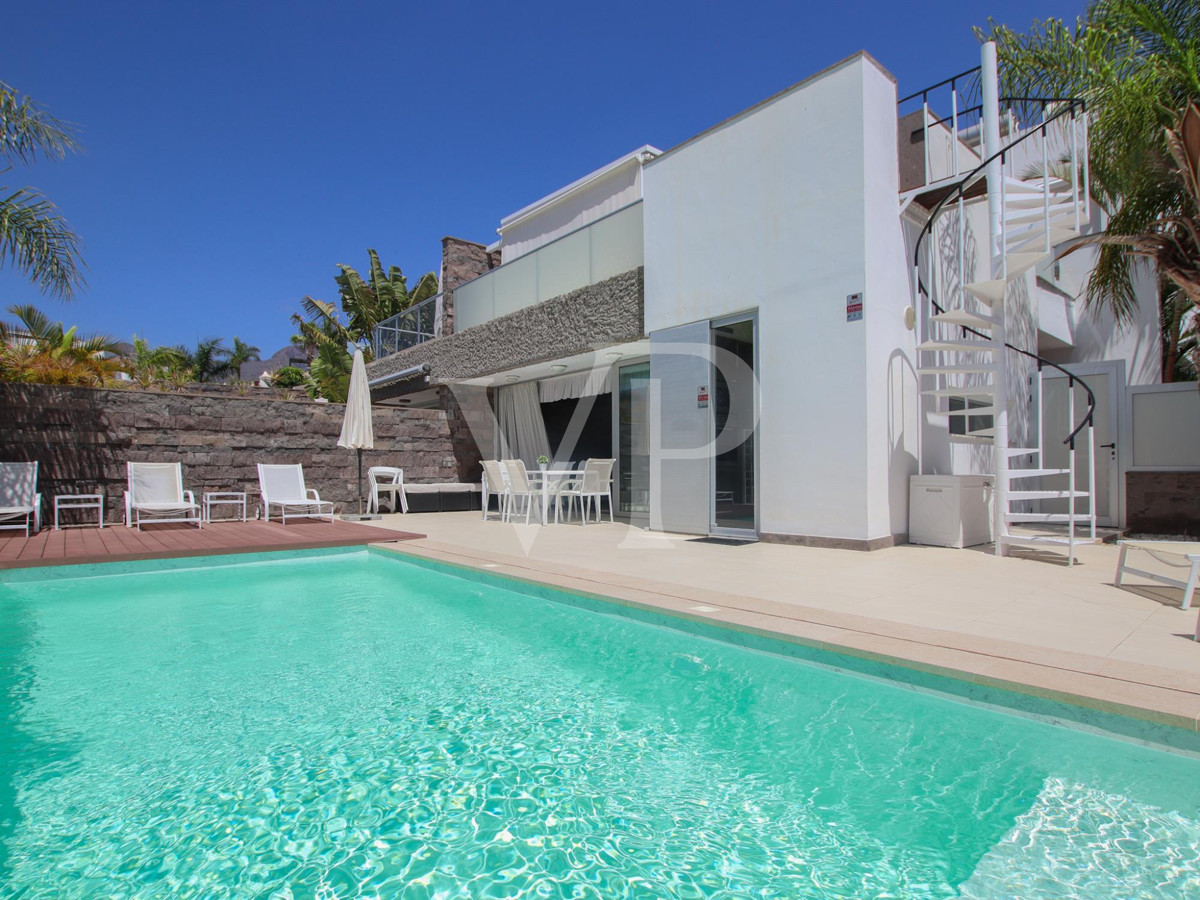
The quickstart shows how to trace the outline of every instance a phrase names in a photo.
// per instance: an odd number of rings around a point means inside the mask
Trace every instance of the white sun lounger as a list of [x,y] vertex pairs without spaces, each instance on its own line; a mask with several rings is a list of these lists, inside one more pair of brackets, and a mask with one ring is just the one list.
[[301,464],[261,464],[257,465],[264,518],[268,522],[272,506],[279,508],[282,523],[286,525],[289,514],[293,518],[327,518],[332,522],[334,517],[332,502],[321,500],[317,491],[306,487]]
[[126,527],[136,527],[140,532],[143,520],[149,523],[194,523],[198,528],[202,528],[201,508],[195,501],[193,491],[183,489],[182,468],[180,463],[127,462],[128,489],[124,493]]
[[0,529],[24,529],[26,537],[41,530],[40,514],[42,497],[36,490],[38,462],[0,462]]
[[[1123,576],[1127,573],[1147,578],[1160,583],[1183,589],[1182,610],[1190,608],[1200,575],[1200,542],[1184,541],[1120,541],[1121,549],[1114,584],[1121,586]],[[1135,568],[1126,564],[1129,549],[1144,550],[1160,563],[1177,568],[1185,568],[1189,570],[1186,580],[1181,580],[1164,575]]]

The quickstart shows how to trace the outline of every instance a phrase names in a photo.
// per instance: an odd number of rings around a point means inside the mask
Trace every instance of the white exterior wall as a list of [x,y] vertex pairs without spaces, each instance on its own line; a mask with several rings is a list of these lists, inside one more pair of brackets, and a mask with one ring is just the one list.
[[1126,361],[1126,374],[1129,385],[1157,384],[1162,382],[1160,343],[1161,339],[1156,276],[1150,265],[1138,265],[1136,272],[1135,285],[1138,302],[1132,323],[1118,325],[1108,308],[1087,308],[1083,301],[1088,277],[1098,254],[1095,248],[1084,248],[1060,259],[1057,287],[1074,300],[1063,299],[1072,322],[1071,330],[1074,346],[1069,349],[1047,349],[1042,355],[1058,364],[1081,363],[1122,359]]
[[[646,332],[758,309],[760,404],[758,471],[759,532],[868,540],[904,531],[907,479],[915,449],[905,432],[915,414],[911,351],[913,337],[901,325],[908,289],[898,217],[895,92],[893,82],[867,56],[858,55],[651,162],[645,169]],[[866,290],[865,321],[846,322],[846,295]],[[708,416],[693,404],[666,415]]]
[[918,473],[920,414],[915,333],[904,325],[904,310],[914,302],[910,251],[905,241],[899,206],[899,181],[895,123],[896,95],[894,82],[874,65],[863,66],[864,177],[863,214],[865,226],[865,304],[866,462],[868,539],[907,534],[909,476]]
[[632,160],[529,216],[521,218],[511,225],[502,225],[500,229],[502,262],[508,263],[562,236],[639,200],[642,193],[642,164],[637,160]]

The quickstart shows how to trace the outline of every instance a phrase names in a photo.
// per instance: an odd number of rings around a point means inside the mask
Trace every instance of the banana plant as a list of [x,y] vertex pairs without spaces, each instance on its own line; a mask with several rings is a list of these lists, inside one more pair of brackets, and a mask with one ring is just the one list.
[[338,305],[306,295],[301,302],[303,314],[293,314],[292,321],[299,331],[292,341],[306,348],[315,355],[322,346],[360,347],[369,360],[371,356],[370,340],[373,330],[379,323],[437,294],[438,282],[434,273],[429,272],[420,277],[415,287],[409,289],[407,279],[399,266],[391,266],[385,271],[375,250],[368,248],[369,266],[366,280],[354,267],[338,263],[339,274],[335,278],[339,294]]

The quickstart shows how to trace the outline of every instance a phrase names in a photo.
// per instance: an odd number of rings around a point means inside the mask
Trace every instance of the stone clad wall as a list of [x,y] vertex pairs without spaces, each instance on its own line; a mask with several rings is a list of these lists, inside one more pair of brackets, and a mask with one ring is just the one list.
[[[435,384],[476,377],[592,351],[607,346],[640,339],[644,333],[644,271],[641,267],[533,305],[374,361],[367,366],[370,378],[379,378],[425,362],[430,366],[429,381]],[[375,400],[383,399],[403,389],[397,386],[373,391]]]
[[[302,463],[307,484],[346,512],[356,508],[356,453],[336,447],[345,406],[249,396],[199,395],[0,383],[0,461],[39,461],[39,487],[45,499],[43,514],[52,523],[54,493],[106,493],[106,519],[121,520],[127,461],[182,461],[185,486],[199,495],[206,490],[247,490],[252,509],[257,492],[257,462]],[[376,450],[363,453],[363,472],[371,465],[401,465],[407,482],[426,483],[460,480],[460,472],[470,472],[479,456],[467,431],[454,421],[455,410],[376,408],[374,414]]]
[[501,255],[499,250],[489,253],[483,244],[448,236],[442,239],[442,260],[440,284],[443,293],[443,326],[442,335],[448,335],[454,332],[454,289],[462,284],[488,272],[501,264]]

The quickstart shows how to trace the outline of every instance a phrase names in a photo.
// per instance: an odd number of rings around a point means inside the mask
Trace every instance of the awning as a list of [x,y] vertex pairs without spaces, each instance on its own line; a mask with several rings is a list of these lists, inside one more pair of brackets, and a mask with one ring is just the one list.
[[591,369],[586,371],[546,378],[538,382],[540,402],[546,403],[608,393],[612,393],[612,379],[614,367],[610,366],[602,369]]

